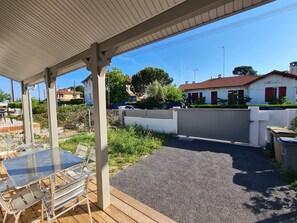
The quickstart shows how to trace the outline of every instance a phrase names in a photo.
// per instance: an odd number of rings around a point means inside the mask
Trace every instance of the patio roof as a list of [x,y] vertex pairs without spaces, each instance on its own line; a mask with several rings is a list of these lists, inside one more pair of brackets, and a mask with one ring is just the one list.
[[26,84],[32,84],[43,81],[44,69],[56,66],[59,75],[86,66],[77,55],[87,54],[91,44],[95,42],[100,43],[100,48],[103,52],[114,46],[118,47],[115,55],[117,55],[188,30],[201,26],[272,1],[273,0],[211,0],[207,1],[187,0],[156,0],[152,1],[142,0],[130,0],[120,1],[116,0],[104,1],[94,1],[90,0],[84,1],[77,0],[69,1],[53,1],[49,0],[35,1],[25,0],[21,1],[10,0],[8,1],[0,1],[0,75],[18,81],[22,81]]

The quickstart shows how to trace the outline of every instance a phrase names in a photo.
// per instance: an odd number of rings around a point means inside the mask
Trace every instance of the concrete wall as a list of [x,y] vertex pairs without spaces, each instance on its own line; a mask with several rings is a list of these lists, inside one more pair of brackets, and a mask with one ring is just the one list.
[[[150,116],[152,115],[156,118],[148,118],[147,116],[143,117],[136,109],[135,111],[129,111],[129,113],[136,112],[138,117],[132,117],[124,116],[124,124],[127,125],[137,125],[141,126],[146,129],[148,129],[154,131],[168,133],[177,133],[177,112],[176,110],[168,110],[170,111],[172,111],[172,118],[164,118],[164,114],[161,114],[161,115],[159,119],[156,114],[158,111],[154,111],[153,112]],[[163,109],[158,112],[162,113]],[[169,111],[165,109],[165,113]],[[144,111],[146,110],[142,110],[140,111]]]
[[277,126],[281,127],[290,128],[290,124],[293,118],[297,116],[297,109],[277,110],[273,110],[261,111],[256,107],[251,107],[251,115],[250,136],[250,143],[254,146],[264,146],[269,140],[269,138],[267,128],[269,126]]

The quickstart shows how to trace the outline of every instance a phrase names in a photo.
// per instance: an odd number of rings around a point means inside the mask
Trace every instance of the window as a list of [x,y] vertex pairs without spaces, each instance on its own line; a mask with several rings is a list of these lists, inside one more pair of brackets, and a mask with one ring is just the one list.
[[59,98],[63,98],[65,96],[63,94],[59,94]]

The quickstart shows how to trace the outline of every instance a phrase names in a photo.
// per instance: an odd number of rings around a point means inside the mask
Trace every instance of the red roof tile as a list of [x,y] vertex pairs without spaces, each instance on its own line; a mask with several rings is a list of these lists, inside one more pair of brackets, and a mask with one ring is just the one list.
[[238,86],[242,86],[246,85],[255,80],[259,78],[259,76],[233,76],[235,77],[230,77],[216,78],[210,79],[203,82],[198,83],[186,84],[181,84],[179,87],[180,89],[185,90],[204,89],[211,88],[233,87]]
[[239,76],[220,78],[216,78],[207,80],[203,82],[198,83],[186,84],[182,84],[178,87],[183,90],[192,90],[201,89],[216,88],[231,87],[235,87],[244,86],[252,83],[256,81],[272,75],[280,75],[285,77],[297,79],[297,76],[292,74],[287,73],[275,70],[270,72],[265,75],[257,76],[249,76],[251,75],[243,76]]

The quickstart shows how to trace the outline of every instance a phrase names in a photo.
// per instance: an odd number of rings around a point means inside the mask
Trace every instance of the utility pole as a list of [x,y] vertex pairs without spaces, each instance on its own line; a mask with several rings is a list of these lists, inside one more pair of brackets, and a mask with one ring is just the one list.
[[37,87],[38,85],[38,91],[39,103],[41,101],[40,94],[40,87],[38,83]]
[[223,49],[223,78],[225,75],[225,47],[224,46],[220,47]]
[[13,81],[11,78],[10,82],[11,80],[11,91],[10,102],[14,102],[14,88]]
[[109,75],[107,75],[108,81],[108,86],[107,90],[108,96],[108,107],[110,110],[110,82]]
[[193,69],[194,73],[194,83],[196,80],[196,70],[198,73],[198,68],[194,68],[196,69]]

